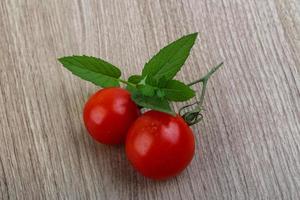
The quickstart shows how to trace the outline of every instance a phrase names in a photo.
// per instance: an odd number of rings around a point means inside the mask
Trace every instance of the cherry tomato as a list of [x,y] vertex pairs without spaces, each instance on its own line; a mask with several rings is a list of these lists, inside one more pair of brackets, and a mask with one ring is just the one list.
[[176,175],[186,168],[194,156],[195,144],[194,137],[191,129],[179,115],[175,116],[172,116],[168,114],[156,111],[148,111],[136,120],[132,125],[128,132],[126,140],[126,153],[127,157],[135,169],[145,176],[154,179],[165,179]]
[[106,144],[119,144],[124,142],[126,137],[127,132],[132,123],[140,116],[140,111],[138,107],[131,99],[130,94],[127,90],[120,88],[106,88],[100,90],[90,97],[86,103],[84,109],[83,116],[85,125],[88,131],[93,138],[99,142]]

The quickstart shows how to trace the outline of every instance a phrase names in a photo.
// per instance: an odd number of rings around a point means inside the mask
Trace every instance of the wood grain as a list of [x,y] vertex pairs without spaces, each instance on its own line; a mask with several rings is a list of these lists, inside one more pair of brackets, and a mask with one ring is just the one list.
[[[0,195],[0,199],[190,199],[300,199],[300,37],[300,0],[251,0],[247,1],[231,0],[172,0],[168,1],[112,0],[0,0]],[[123,147],[110,147],[98,144],[88,136],[81,119],[82,107],[88,96],[98,89],[93,85],[73,76],[59,65],[56,58],[64,55],[79,54],[94,55],[108,60],[121,67],[125,78],[131,73],[139,72],[144,63],[158,50],[169,42],[185,34],[198,31],[200,36],[188,61],[178,77],[188,82],[202,75],[214,65],[224,60],[226,65],[213,78],[209,84],[205,105],[205,121],[193,127],[197,141],[196,154],[191,164],[180,176],[164,182],[155,182],[144,178],[134,172],[125,157]]]

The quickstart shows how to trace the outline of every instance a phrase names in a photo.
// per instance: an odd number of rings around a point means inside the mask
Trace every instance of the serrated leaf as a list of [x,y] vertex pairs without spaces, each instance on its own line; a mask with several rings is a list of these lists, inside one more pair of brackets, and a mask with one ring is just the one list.
[[132,100],[138,105],[147,108],[163,112],[173,115],[175,115],[175,114],[171,109],[168,101],[165,99],[160,98],[156,96],[152,97],[148,97],[144,96],[141,92],[137,90],[132,93]]
[[164,88],[160,89],[164,92],[165,96],[166,99],[172,101],[185,101],[195,96],[195,91],[193,90],[188,86],[181,82],[177,80],[169,80],[166,84]]
[[85,80],[89,81],[99,86],[104,87],[112,87],[119,86],[119,82],[118,79],[121,75],[121,71],[118,68],[111,64],[99,58],[91,57],[83,55],[84,56],[73,56],[63,57],[58,59],[60,63],[62,63],[64,67],[71,71],[74,74]]
[[197,33],[193,33],[185,36],[171,43],[162,49],[146,63],[142,72],[142,77],[149,76],[156,78],[154,79],[159,79],[164,76],[168,80],[173,78],[180,69],[186,60],[195,41],[197,36]]

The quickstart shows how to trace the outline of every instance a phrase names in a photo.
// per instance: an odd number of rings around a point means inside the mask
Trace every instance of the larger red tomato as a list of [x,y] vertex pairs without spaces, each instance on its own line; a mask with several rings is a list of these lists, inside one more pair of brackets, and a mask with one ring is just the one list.
[[192,131],[182,118],[178,115],[176,116],[172,116],[168,114],[156,111],[148,111],[136,120],[129,130],[126,140],[126,155],[136,170],[137,170],[142,174],[147,177],[155,179],[165,179],[179,173],[184,169],[185,169],[192,159],[194,154],[195,145],[194,138]]
[[92,137],[99,142],[106,144],[119,144],[125,141],[126,135],[129,128],[133,122],[137,119],[140,114],[140,111],[136,104],[131,100],[130,94],[127,90],[120,88],[106,88],[100,90],[90,97],[90,98],[85,105],[84,110],[83,116],[86,128]]

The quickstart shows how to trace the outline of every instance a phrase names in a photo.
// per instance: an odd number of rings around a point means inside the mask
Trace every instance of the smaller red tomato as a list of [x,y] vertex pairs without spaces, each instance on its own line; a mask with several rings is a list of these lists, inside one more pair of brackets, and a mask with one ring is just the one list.
[[176,175],[186,168],[192,159],[194,154],[195,146],[194,137],[191,129],[179,115],[175,116],[172,116],[168,114],[156,111],[148,111],[135,121],[129,130],[126,140],[126,155],[136,170],[140,172],[144,176],[155,179],[165,179]]
[[138,107],[131,99],[130,93],[126,90],[121,88],[106,88],[100,90],[90,97],[86,103],[84,109],[83,116],[86,128],[92,137],[99,142],[106,144],[119,144],[124,142],[126,137],[127,132],[132,123],[140,116],[140,111]]

